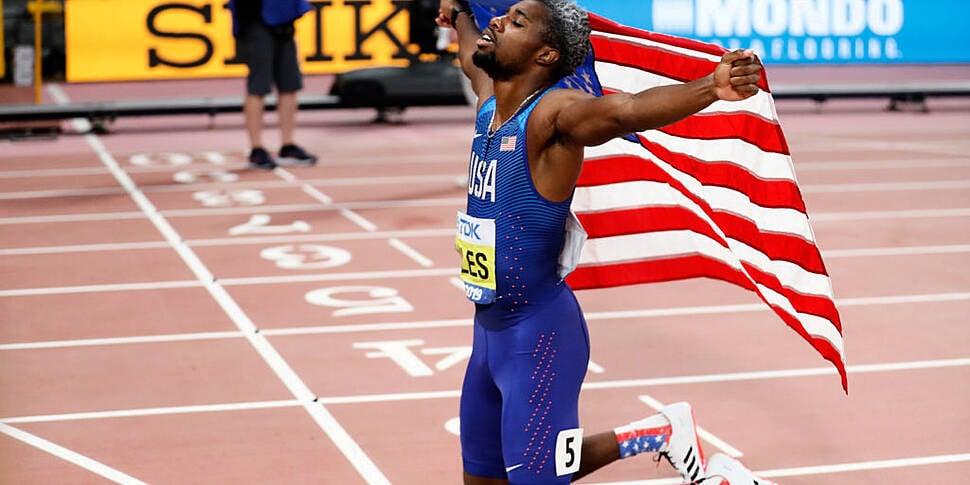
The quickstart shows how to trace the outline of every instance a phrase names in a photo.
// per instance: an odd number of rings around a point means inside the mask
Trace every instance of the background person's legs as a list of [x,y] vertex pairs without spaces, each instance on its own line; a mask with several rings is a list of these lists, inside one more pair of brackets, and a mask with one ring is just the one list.
[[263,146],[262,139],[263,117],[264,117],[265,105],[264,97],[260,95],[247,94],[244,101],[244,120],[250,147],[257,148]]

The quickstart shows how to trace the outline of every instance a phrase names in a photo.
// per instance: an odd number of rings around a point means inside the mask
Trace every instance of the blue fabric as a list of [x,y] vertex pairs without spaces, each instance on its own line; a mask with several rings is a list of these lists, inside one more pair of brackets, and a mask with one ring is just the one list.
[[[265,23],[270,26],[276,26],[295,21],[307,12],[313,9],[308,0],[268,0],[262,2],[261,13],[262,18]],[[239,29],[239,22],[236,15],[236,6],[237,2],[253,1],[251,0],[229,0],[228,6],[232,14],[233,24],[233,36],[238,35]]]
[[540,195],[533,184],[526,151],[526,124],[533,109],[545,93],[534,96],[532,100],[494,133],[488,131],[495,108],[495,98],[488,99],[480,110],[476,122],[476,136],[473,142],[469,173],[467,212],[472,217],[495,220],[495,259],[496,301],[487,307],[478,305],[482,318],[493,318],[497,321],[487,323],[494,326],[513,324],[517,316],[514,312],[527,310],[529,306],[541,304],[552,296],[561,282],[558,273],[558,257],[563,245],[565,221],[569,213],[571,198],[561,202],[551,202]]
[[587,326],[576,298],[567,286],[560,285],[554,299],[523,314],[519,324],[507,328],[489,329],[476,314],[472,354],[465,374],[460,403],[460,436],[464,471],[476,476],[509,480],[511,485],[564,485],[570,483],[571,475],[556,476],[556,444],[559,432],[579,428],[578,403],[581,385],[587,370],[590,349]]
[[306,0],[271,0],[263,2],[262,13],[263,18],[266,23],[271,26],[279,25],[294,21],[298,19],[304,14],[312,9],[311,4]]

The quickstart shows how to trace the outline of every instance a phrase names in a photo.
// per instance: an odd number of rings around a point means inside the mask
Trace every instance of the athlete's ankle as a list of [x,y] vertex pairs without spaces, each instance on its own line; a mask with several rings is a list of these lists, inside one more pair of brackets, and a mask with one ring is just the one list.
[[644,452],[656,452],[663,451],[667,446],[671,432],[671,424],[664,415],[658,413],[649,417],[614,429],[619,448],[620,458],[628,458]]

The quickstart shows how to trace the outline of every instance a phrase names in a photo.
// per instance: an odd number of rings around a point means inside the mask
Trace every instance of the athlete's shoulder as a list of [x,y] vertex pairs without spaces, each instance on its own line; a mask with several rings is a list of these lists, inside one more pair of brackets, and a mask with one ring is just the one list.
[[584,91],[576,89],[561,87],[555,87],[548,92],[536,105],[530,124],[530,130],[535,129],[547,133],[550,137],[557,131],[558,119],[563,110],[578,103],[594,99],[594,96]]

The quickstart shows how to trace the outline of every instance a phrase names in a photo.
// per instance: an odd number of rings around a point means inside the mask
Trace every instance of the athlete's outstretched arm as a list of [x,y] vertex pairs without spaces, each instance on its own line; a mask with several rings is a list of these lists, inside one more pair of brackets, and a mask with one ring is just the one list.
[[476,94],[480,105],[491,96],[494,92],[491,78],[473,63],[472,56],[477,49],[477,41],[481,37],[481,33],[470,13],[457,14],[452,25],[452,13],[454,8],[469,9],[467,1],[449,0],[440,0],[439,15],[436,21],[438,25],[454,29],[458,37],[459,51],[458,55],[462,70],[471,82],[473,90]]
[[698,112],[718,100],[732,101],[745,99],[757,93],[761,67],[760,60],[750,51],[737,50],[724,54],[713,72],[707,76],[684,84],[656,87],[634,94],[616,94],[599,97],[583,97],[575,102],[565,104],[554,119],[554,131],[564,139],[585,146],[596,146],[616,137],[666,126]]

